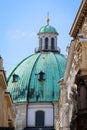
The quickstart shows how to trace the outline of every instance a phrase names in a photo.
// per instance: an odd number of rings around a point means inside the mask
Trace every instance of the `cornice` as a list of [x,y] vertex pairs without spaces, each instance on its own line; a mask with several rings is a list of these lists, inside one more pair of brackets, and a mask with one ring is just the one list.
[[5,92],[5,96],[8,103],[9,107],[12,106],[12,98],[9,92]]
[[81,27],[84,20],[85,15],[86,17],[87,11],[87,0],[82,0],[81,4],[78,11],[72,26],[69,34],[71,34],[69,35],[75,38],[77,35],[79,31],[79,30]]
[[7,88],[6,77],[4,70],[0,70],[0,85],[4,87],[2,88],[5,89]]
[[67,59],[67,61],[66,68],[64,76],[64,82],[66,83],[67,80],[69,76],[71,67],[72,65],[74,55],[75,41],[71,41],[69,52]]

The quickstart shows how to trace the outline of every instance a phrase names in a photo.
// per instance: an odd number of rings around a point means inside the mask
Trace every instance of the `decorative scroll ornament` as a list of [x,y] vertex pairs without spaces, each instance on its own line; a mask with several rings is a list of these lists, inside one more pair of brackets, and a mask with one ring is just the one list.
[[82,33],[83,33],[85,38],[87,38],[87,23],[85,23],[82,28]]

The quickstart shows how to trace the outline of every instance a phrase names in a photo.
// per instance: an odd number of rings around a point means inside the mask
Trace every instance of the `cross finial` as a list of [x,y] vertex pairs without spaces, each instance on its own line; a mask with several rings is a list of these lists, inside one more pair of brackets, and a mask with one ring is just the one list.
[[47,25],[49,25],[49,20],[50,22],[49,15],[49,11],[47,14],[47,21],[46,19]]

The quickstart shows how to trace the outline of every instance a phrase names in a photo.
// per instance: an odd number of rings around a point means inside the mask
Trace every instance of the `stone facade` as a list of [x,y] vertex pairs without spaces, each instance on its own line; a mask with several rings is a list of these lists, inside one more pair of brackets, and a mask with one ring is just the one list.
[[[64,78],[59,82],[61,86],[60,105],[60,116],[59,114],[60,120],[60,130],[86,130],[87,128],[87,0],[83,0],[80,7],[78,11],[74,22],[70,31],[70,34],[73,38],[69,47],[67,47],[68,50],[67,63]],[[65,117],[64,115],[65,113]]]
[[15,104],[16,106],[16,112],[17,110],[16,119],[16,130],[23,130],[26,126],[27,122],[26,117],[28,116],[27,113],[27,104],[26,103],[22,103],[20,104]]
[[[36,113],[40,111],[44,112],[44,127],[49,129],[49,125],[51,129],[52,128],[54,127],[56,130],[57,126],[56,121],[57,120],[58,110],[58,103],[56,102],[52,103],[28,103],[30,104],[26,103],[17,104],[19,103],[14,104],[16,105],[17,114],[16,117],[16,130],[22,130],[27,127],[29,129],[34,129],[32,128],[36,129],[35,128],[39,129],[38,126],[36,128]],[[40,120],[40,117],[39,118]]]
[[15,128],[15,112],[12,105],[12,101],[10,93],[6,92],[7,86],[5,72],[3,66],[3,61],[1,56],[0,59],[0,128],[13,128],[11,129]]

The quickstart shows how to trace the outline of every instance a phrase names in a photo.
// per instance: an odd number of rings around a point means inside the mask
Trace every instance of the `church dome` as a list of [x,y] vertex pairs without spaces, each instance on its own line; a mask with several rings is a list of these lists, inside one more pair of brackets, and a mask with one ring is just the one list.
[[59,100],[60,87],[58,83],[59,80],[64,76],[64,72],[66,64],[66,58],[62,55],[57,47],[57,36],[58,34],[56,30],[53,26],[49,25],[49,17],[47,20],[47,25],[46,25],[41,28],[40,29],[38,35],[38,47],[36,51],[35,51],[36,53],[28,57],[23,60],[17,65],[9,76],[8,79],[8,91],[11,93],[13,101],[17,103],[18,102],[28,102],[32,103],[39,102],[55,102]]
[[47,102],[54,101],[54,102],[59,100],[60,87],[58,83],[58,79],[59,80],[63,77],[66,64],[66,60],[64,56],[65,55],[60,54],[56,52],[55,53],[51,52],[41,52],[34,54],[28,57],[23,60],[17,65],[9,76],[8,79],[8,91],[11,93],[13,101],[14,102],[18,103],[23,102]]
[[57,35],[57,33],[56,29],[52,26],[48,24],[44,26],[40,28],[40,29],[38,33],[38,34],[45,33],[56,33]]

